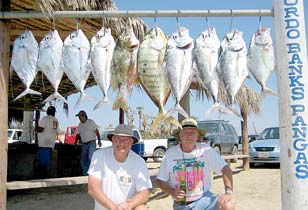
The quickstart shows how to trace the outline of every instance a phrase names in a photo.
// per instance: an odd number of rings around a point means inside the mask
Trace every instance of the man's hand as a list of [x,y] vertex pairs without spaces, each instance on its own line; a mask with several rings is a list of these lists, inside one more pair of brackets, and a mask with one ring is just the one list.
[[133,209],[129,206],[129,202],[125,201],[126,202],[123,202],[118,205],[117,206],[116,210],[131,210]]
[[98,146],[101,147],[102,145],[102,144],[101,140],[98,140]]
[[184,198],[185,196],[185,191],[178,189],[174,189],[174,194],[172,195],[175,199],[179,201],[180,200]]
[[232,197],[232,194],[222,194],[221,196],[220,194],[218,201],[217,200],[217,205],[219,208],[219,209],[223,207],[230,201],[231,201]]

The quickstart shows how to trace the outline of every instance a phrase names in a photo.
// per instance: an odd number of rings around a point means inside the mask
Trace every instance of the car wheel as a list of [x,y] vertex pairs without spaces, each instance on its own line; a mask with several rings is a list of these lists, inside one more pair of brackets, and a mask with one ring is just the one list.
[[[236,145],[233,146],[232,155],[237,155],[238,153],[238,149]],[[233,163],[237,163],[238,162],[238,158],[235,158],[230,161]]]
[[214,148],[220,156],[221,153],[220,148],[217,146],[214,147]]
[[164,157],[165,153],[165,150],[163,148],[159,148],[155,150],[153,154],[153,160],[156,162],[161,162],[163,157]]
[[254,163],[249,163],[250,168],[252,168],[256,165]]

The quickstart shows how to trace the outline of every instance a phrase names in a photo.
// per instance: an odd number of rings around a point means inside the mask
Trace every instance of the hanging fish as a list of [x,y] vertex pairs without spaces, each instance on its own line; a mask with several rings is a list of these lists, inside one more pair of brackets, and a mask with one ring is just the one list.
[[14,99],[17,100],[22,97],[28,94],[32,94],[41,95],[41,93],[37,91],[30,89],[32,83],[37,74],[37,70],[38,50],[38,44],[36,40],[31,31],[27,30],[21,34],[15,40],[13,44],[13,48],[11,62],[11,70],[14,70],[23,83],[26,87],[26,89]]
[[80,96],[75,105],[74,104],[75,109],[82,101],[88,100],[93,98],[84,93],[84,88],[87,80],[90,74],[91,69],[89,67],[89,61],[88,63],[89,56],[90,44],[87,38],[81,29],[77,29],[64,39],[63,54],[61,64],[65,73],[78,91],[80,92]]
[[171,90],[175,98],[176,102],[174,107],[167,112],[166,117],[177,111],[186,118],[190,117],[183,108],[179,104],[181,99],[187,91],[192,81],[194,76],[194,72],[192,66],[192,52],[194,45],[193,40],[189,34],[189,30],[184,27],[180,27],[177,31],[168,38],[167,45],[167,50],[165,59],[166,65],[166,75],[171,88]]
[[195,45],[193,53],[194,55],[194,60],[196,64],[197,68],[197,75],[200,79],[204,88],[208,90],[211,93],[214,103],[209,109],[208,112],[212,112],[216,108],[220,108],[218,100],[219,84],[219,80],[216,69],[217,64],[218,60],[218,56],[220,45],[220,41],[216,33],[215,28],[208,28],[199,35],[195,41]]
[[112,86],[113,90],[118,89],[118,94],[116,98],[112,108],[113,110],[121,108],[125,111],[128,110],[127,98],[131,93],[135,80],[137,72],[137,67],[136,69],[137,61],[137,54],[139,46],[139,41],[136,37],[132,28],[131,29],[127,29],[123,31],[123,32],[119,37],[117,41],[116,46],[114,50],[112,61]]
[[247,54],[246,45],[242,37],[242,32],[238,31],[239,30],[234,29],[225,36],[221,43],[221,54],[218,61],[217,70],[219,76],[224,85],[231,107],[232,108],[234,104],[236,94],[237,94],[244,81],[248,75],[247,58]]
[[[158,108],[159,112],[156,117],[151,127],[151,129],[153,132],[156,128],[162,121],[166,113],[164,107],[170,95],[171,91],[169,84],[166,78],[165,71],[163,68],[163,64],[166,51],[167,42],[167,38],[165,34],[159,27],[155,27],[150,30],[145,36],[140,44],[138,52],[138,59],[137,63],[138,71],[138,77],[141,84],[143,88],[147,94]],[[180,124],[171,116],[165,120],[176,125]]]
[[261,27],[252,37],[249,48],[247,60],[249,68],[256,80],[261,86],[263,93],[268,93],[274,95],[278,95],[276,92],[270,89],[266,86],[266,82],[274,69],[275,61],[274,57],[274,53],[270,31],[272,29],[265,27]]
[[95,105],[94,110],[95,110],[102,106],[106,103],[110,101],[107,94],[111,81],[111,65],[112,57],[115,45],[115,42],[112,36],[110,28],[106,28],[102,27],[91,39],[91,48],[90,55],[92,67],[92,73],[97,84],[103,93],[105,97]]
[[39,45],[38,69],[38,70],[42,71],[49,81],[54,89],[54,93],[44,100],[45,103],[54,99],[59,99],[63,101],[64,103],[68,103],[66,99],[61,95],[58,92],[58,88],[62,79],[64,73],[62,68],[60,64],[61,64],[62,53],[63,47],[63,42],[61,39],[57,30],[52,30],[44,36]]

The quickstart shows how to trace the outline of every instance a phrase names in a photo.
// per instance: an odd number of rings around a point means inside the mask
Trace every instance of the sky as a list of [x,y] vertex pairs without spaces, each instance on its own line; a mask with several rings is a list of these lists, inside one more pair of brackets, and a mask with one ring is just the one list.
[[[243,9],[272,9],[272,1],[268,0],[218,0],[175,0],[157,0],[153,1],[137,0],[128,1],[126,0],[115,0],[116,4],[119,10],[205,10],[209,9],[214,10]],[[94,120],[100,127],[102,131],[110,124],[116,126],[119,121],[119,110],[112,110],[112,105],[117,94],[117,91],[113,92],[110,87],[108,94],[112,104],[107,104],[93,112],[93,107],[104,95],[97,86],[85,90],[86,93],[96,98],[96,100],[85,102],[75,109],[73,107],[79,96],[79,92],[68,97],[69,109],[69,117],[62,110],[61,105],[56,103],[57,111],[56,116],[59,121],[60,127],[63,131],[67,126],[79,124],[79,120],[75,115],[80,110],[84,110],[88,113],[88,117]],[[248,130],[249,134],[260,133],[264,128],[272,126],[279,126],[279,117],[278,96],[267,95],[261,103],[261,112],[256,115],[251,113],[248,117]],[[195,97],[196,92],[191,90],[190,103],[190,113],[192,117],[196,117],[201,120],[222,119],[229,121],[235,128],[239,136],[240,135],[241,125],[239,118],[229,115],[220,115],[216,112],[212,113],[207,119],[204,114],[213,102],[206,99],[202,100]],[[134,88],[127,104],[134,110],[139,106],[143,107],[143,113],[152,116],[156,116],[158,109],[146,94],[143,89]],[[243,32],[243,37],[246,43],[247,50],[253,33],[259,28],[259,17],[233,17],[233,27]],[[179,24],[189,29],[191,37],[195,39],[207,27],[205,17],[186,18],[188,17],[179,17]],[[211,26],[214,27],[221,41],[223,37],[230,29],[231,17],[209,17],[208,20]],[[175,17],[156,17],[157,25],[168,35],[175,32],[177,28],[177,22]],[[273,18],[271,17],[262,17],[261,22],[262,26],[271,27],[271,33],[274,45],[275,44]],[[267,82],[267,86],[273,90],[278,92],[276,71],[274,71]],[[260,93],[260,86],[251,75],[244,83],[244,84]],[[168,110],[174,106],[175,100],[171,94],[164,109]],[[149,27],[154,27],[154,18],[141,18]],[[139,124],[138,117],[136,114],[135,119],[136,128]],[[306,29],[307,27],[307,17],[305,17],[306,21]],[[173,116],[177,118],[177,113]]]

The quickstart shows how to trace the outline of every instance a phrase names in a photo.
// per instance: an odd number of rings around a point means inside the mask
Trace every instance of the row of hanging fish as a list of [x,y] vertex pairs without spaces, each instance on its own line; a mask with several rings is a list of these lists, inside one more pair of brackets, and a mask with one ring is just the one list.
[[[132,29],[123,31],[116,43],[111,34],[111,29],[102,27],[92,38],[90,43],[80,28],[72,33],[63,42],[56,30],[49,32],[38,45],[31,31],[25,31],[14,41],[11,65],[26,87],[26,90],[17,96],[16,100],[27,94],[41,94],[29,88],[38,71],[42,71],[54,88],[54,93],[44,101],[59,99],[67,103],[66,99],[57,92],[64,72],[80,93],[80,97],[74,106],[78,106],[81,102],[92,98],[84,93],[85,85],[91,71],[97,84],[103,93],[103,99],[97,103],[94,109],[98,108],[110,101],[108,97],[108,90],[111,85],[113,90],[117,90],[118,94],[113,105],[113,109],[121,108],[127,111],[128,107],[127,100],[132,91],[134,83],[139,82],[147,94],[160,111],[154,121],[155,128],[163,119],[178,125],[178,121],[171,117],[174,112],[178,112],[185,117],[190,117],[179,104],[195,77],[211,94],[214,102],[210,110],[218,109],[225,112],[232,111],[232,107],[225,108],[219,104],[219,84],[223,84],[231,105],[233,105],[237,93],[248,75],[248,67],[262,88],[263,92],[275,94],[266,86],[266,82],[274,68],[274,56],[271,37],[269,28],[262,27],[253,35],[248,52],[240,30],[231,30],[220,43],[214,28],[209,28],[202,32],[195,41],[190,37],[188,29],[181,27],[174,33],[167,38],[164,32],[158,27],[152,28],[140,42],[136,37]],[[163,109],[171,92],[175,98],[175,105],[167,112]]]

